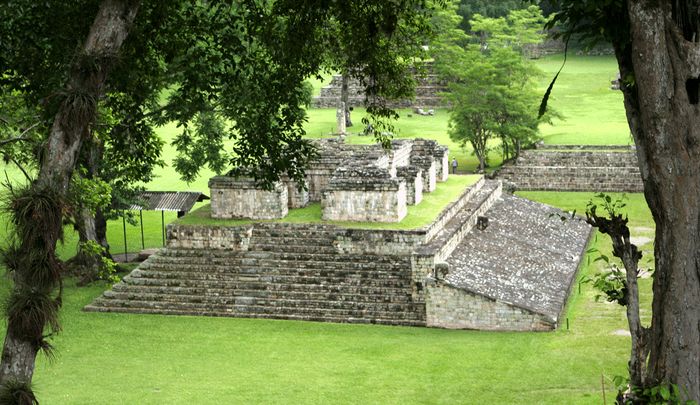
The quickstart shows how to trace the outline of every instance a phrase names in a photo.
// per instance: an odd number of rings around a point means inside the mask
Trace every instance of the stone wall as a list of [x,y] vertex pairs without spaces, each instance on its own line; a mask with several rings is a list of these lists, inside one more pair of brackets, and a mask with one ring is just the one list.
[[[392,100],[387,102],[387,105],[396,108],[403,108],[416,106],[426,108],[435,108],[444,107],[445,103],[439,93],[447,91],[446,85],[440,81],[437,75],[433,74],[429,74],[425,76],[414,74],[416,80],[415,97],[413,100]],[[337,108],[340,102],[342,79],[342,75],[334,75],[330,83],[322,88],[319,96],[313,98],[312,105],[317,108]],[[359,107],[365,106],[365,99],[364,88],[358,79],[350,79],[348,89],[349,93],[348,106]]]
[[202,226],[189,225],[169,224],[167,227],[167,248],[196,249],[210,249],[219,250],[242,251],[248,250],[252,233],[253,225],[248,225],[236,227]]
[[617,192],[643,192],[643,187],[635,150],[625,146],[569,145],[546,145],[535,150],[525,150],[514,163],[505,165],[497,172],[497,177],[515,184],[516,188],[522,190]]
[[410,140],[393,140],[391,144],[392,145],[391,154],[391,168],[395,171],[397,168],[407,166],[410,164],[410,159],[412,150],[413,142]]
[[440,146],[441,147],[435,150],[434,157],[437,163],[436,178],[437,182],[442,182],[447,181],[449,176],[450,171],[449,152],[449,148]]
[[356,168],[342,167],[337,169],[323,193],[322,206],[324,220],[351,221],[360,221],[397,222],[404,218],[407,212],[406,204],[407,200],[406,184],[403,180],[392,177],[387,169],[374,166],[365,166]]
[[277,219],[285,217],[288,212],[288,200],[287,187],[280,182],[275,183],[272,190],[264,190],[251,178],[218,176],[210,179],[209,184],[211,199],[211,217],[219,219],[241,218],[254,219]]
[[449,174],[449,169],[448,162],[449,156],[447,148],[440,145],[435,141],[421,138],[416,138],[413,142],[411,157],[411,165],[419,167],[423,170],[423,188],[425,192],[431,192],[435,190],[438,178],[442,181],[446,180]]
[[411,157],[411,165],[421,169],[423,188],[423,192],[432,192],[436,189],[437,177],[437,165],[434,159],[430,156],[417,156],[415,155]]
[[422,169],[411,166],[403,166],[398,168],[396,176],[406,182],[407,204],[412,205],[417,205],[422,201],[423,187]]
[[346,229],[339,232],[335,239],[334,244],[337,248],[339,253],[348,254],[368,254],[389,255],[406,256],[410,255],[417,246],[425,241],[425,232],[421,231],[409,230],[405,231],[397,230]]
[[556,324],[542,315],[479,295],[473,294],[465,290],[455,288],[438,281],[431,281],[426,286],[426,318],[427,326],[454,329],[472,329],[502,331],[547,331],[556,328]]
[[282,179],[282,181],[287,188],[288,200],[288,208],[291,209],[302,208],[308,205],[309,201],[309,188],[308,181],[304,180],[303,184],[301,185],[285,176]]

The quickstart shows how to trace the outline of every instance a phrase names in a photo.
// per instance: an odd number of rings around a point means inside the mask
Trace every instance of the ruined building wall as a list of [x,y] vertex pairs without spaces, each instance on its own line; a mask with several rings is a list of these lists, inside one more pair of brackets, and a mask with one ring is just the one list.
[[211,196],[211,218],[225,219],[236,218],[259,219],[277,219],[285,217],[288,212],[288,200],[287,187],[280,182],[275,183],[271,191],[265,190],[256,184],[255,180],[250,178],[218,176],[210,179],[209,184]]
[[407,212],[406,203],[406,185],[404,181],[390,176],[388,169],[372,166],[367,166],[356,168],[350,168],[342,167],[337,169],[323,194],[322,206],[323,220],[397,222],[404,218]]

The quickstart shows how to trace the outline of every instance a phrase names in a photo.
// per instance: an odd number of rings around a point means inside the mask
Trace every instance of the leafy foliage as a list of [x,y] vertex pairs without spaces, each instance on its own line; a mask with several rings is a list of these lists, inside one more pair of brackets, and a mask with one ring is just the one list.
[[683,396],[680,389],[676,384],[664,383],[652,386],[644,387],[630,387],[630,380],[621,376],[614,376],[613,383],[620,393],[622,393],[629,389],[630,391],[627,396],[620,394],[617,398],[616,403],[620,405],[646,404],[653,405],[697,405],[696,401],[688,400],[683,400]]
[[476,15],[472,21],[472,28],[480,32],[478,41],[470,41],[467,36],[450,26],[460,19],[454,16],[443,17],[443,34],[434,45],[436,64],[439,73],[449,84],[449,93],[445,96],[452,106],[450,114],[450,138],[464,146],[469,143],[480,162],[479,170],[483,171],[487,164],[487,155],[492,139],[498,137],[505,160],[517,156],[521,147],[537,139],[539,121],[534,106],[538,97],[534,87],[533,78],[539,73],[536,67],[523,57],[524,46],[538,42],[543,38],[538,32],[537,24],[544,21],[536,5],[525,10],[511,11],[507,18],[492,19]]
[[[627,292],[626,277],[623,270],[614,263],[610,265],[609,270],[605,270],[596,274],[590,279],[584,280],[593,284],[593,287],[602,292],[608,302],[615,302],[622,306],[627,306]],[[607,256],[602,255],[597,259],[609,261],[608,260]],[[601,294],[596,295],[596,300],[600,299]]]

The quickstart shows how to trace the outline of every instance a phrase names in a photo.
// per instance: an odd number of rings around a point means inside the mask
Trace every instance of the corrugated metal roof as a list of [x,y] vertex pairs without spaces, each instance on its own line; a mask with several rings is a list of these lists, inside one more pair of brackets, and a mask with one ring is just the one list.
[[175,192],[153,191],[145,191],[139,195],[138,199],[143,202],[144,206],[137,204],[131,205],[129,209],[134,210],[147,210],[170,211],[176,211],[189,212],[196,202],[210,199],[209,197],[199,192]]

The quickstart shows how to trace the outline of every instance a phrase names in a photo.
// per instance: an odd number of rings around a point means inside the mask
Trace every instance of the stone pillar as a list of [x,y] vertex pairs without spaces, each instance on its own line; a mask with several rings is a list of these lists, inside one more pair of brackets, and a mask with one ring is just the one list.
[[413,166],[405,166],[397,168],[397,176],[406,182],[407,204],[412,205],[417,205],[422,201],[423,183],[422,171],[420,168]]
[[345,102],[340,102],[337,111],[336,109],[337,130],[337,134],[341,136],[346,136],[346,127],[345,106]]

